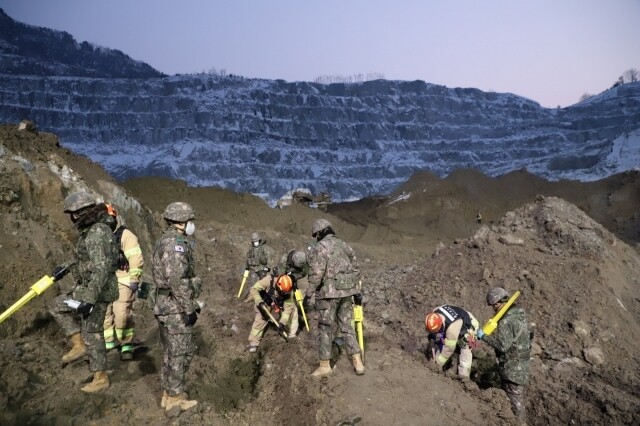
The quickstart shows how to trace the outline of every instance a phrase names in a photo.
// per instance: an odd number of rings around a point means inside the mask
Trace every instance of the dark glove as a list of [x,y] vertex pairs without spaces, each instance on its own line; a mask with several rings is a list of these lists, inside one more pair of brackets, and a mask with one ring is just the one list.
[[189,314],[185,314],[183,317],[184,324],[187,326],[191,326],[195,324],[197,320],[198,316],[196,312],[195,311]]
[[92,311],[94,307],[94,305],[86,302],[80,302],[79,306],[75,310],[81,314],[82,314],[83,318],[87,318],[90,314]]
[[267,304],[263,301],[257,305],[257,308],[260,310],[268,310],[268,308]]
[[135,293],[137,290],[138,292],[139,284],[139,283],[135,281],[131,281],[129,284],[129,287],[131,291]]
[[287,327],[283,324],[279,322],[278,325],[278,333],[280,334],[287,333]]
[[354,299],[354,304],[358,306],[362,306],[363,302],[363,297],[361,293],[360,293],[353,295]]
[[62,266],[58,266],[56,267],[55,267],[51,275],[54,280],[57,281],[65,277],[69,271],[66,267]]

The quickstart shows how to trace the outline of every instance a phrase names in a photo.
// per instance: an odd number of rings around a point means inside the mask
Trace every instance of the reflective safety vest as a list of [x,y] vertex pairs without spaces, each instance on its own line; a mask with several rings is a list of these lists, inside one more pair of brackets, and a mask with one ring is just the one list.
[[445,330],[455,321],[462,318],[463,324],[460,330],[459,338],[461,338],[466,334],[468,329],[472,329],[473,327],[472,320],[468,312],[461,308],[456,306],[448,305],[444,305],[437,308],[434,312],[441,314],[445,317],[445,324],[444,328]]

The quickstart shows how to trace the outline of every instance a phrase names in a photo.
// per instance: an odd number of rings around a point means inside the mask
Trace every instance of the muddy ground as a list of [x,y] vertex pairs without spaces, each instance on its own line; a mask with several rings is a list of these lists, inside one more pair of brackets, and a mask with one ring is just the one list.
[[[190,395],[200,401],[198,407],[171,419],[160,408],[159,372],[161,357],[156,321],[142,300],[135,303],[137,345],[134,362],[121,362],[114,350],[108,354],[112,387],[97,395],[86,395],[79,389],[90,377],[84,360],[61,368],[59,360],[70,346],[45,308],[48,302],[72,283],[66,277],[0,325],[0,425],[132,424],[393,425],[513,424],[506,395],[499,387],[493,352],[484,345],[474,352],[473,383],[466,385],[427,368],[424,314],[441,302],[464,306],[483,322],[493,313],[483,302],[487,288],[496,285],[523,292],[520,300],[535,328],[532,375],[526,399],[530,424],[640,424],[640,366],[636,356],[640,348],[640,172],[632,171],[597,182],[547,182],[521,170],[495,179],[463,169],[442,180],[425,172],[415,176],[392,195],[330,206],[326,213],[300,205],[273,210],[257,197],[213,188],[188,188],[183,182],[158,179],[139,179],[117,184],[99,166],[60,147],[54,135],[18,131],[15,124],[0,126],[0,310],[4,311],[38,279],[71,257],[75,231],[62,211],[62,199],[74,189],[89,188],[116,204],[128,227],[140,236],[146,260],[160,229],[160,214],[168,202],[180,200],[194,204],[198,217],[195,237],[198,271],[206,283],[202,298],[207,305],[197,323],[199,350],[189,373]],[[317,382],[308,375],[316,366],[313,312],[309,312],[311,332],[301,331],[299,340],[287,343],[269,330],[257,354],[243,352],[253,317],[252,307],[236,298],[251,231],[260,231],[277,253],[309,246],[311,223],[320,216],[331,220],[338,235],[353,245],[361,262],[365,297],[366,375],[356,377],[346,356],[335,347],[335,375]]]

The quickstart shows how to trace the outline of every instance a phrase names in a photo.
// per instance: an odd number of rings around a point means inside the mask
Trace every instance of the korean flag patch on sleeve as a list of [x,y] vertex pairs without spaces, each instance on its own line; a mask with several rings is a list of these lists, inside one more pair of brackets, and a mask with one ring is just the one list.
[[174,247],[174,251],[177,252],[184,252],[185,250],[185,248],[183,246],[179,245],[175,245]]

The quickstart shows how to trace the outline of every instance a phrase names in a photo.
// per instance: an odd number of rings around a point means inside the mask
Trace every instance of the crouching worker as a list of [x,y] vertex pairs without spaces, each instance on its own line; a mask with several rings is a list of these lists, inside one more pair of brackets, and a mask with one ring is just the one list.
[[75,285],[71,292],[62,294],[53,300],[50,307],[50,312],[63,329],[66,336],[70,337],[73,347],[69,352],[62,357],[62,362],[67,363],[88,355],[90,370],[93,374],[93,381],[81,389],[85,392],[95,392],[108,388],[110,384],[107,372],[107,361],[105,343],[103,333],[103,325],[108,305],[118,298],[118,288],[116,276],[117,263],[119,251],[113,238],[111,229],[106,223],[109,217],[105,203],[96,203],[96,197],[86,192],[74,192],[64,199],[64,209],[80,233],[75,248],[76,264],[70,268],[75,280]]
[[468,342],[473,341],[475,334],[475,330],[479,327],[479,323],[473,315],[467,311],[459,307],[450,305],[443,305],[436,308],[425,317],[425,326],[431,340],[439,341],[442,343],[439,351],[434,351],[436,365],[438,370],[441,371],[443,367],[456,350],[456,346],[460,348],[460,353],[458,365],[458,374],[456,378],[463,380],[469,380],[472,362],[472,352]]
[[[255,353],[260,344],[266,328],[270,321],[277,329],[279,334],[287,340],[292,335],[285,325],[291,319],[294,324],[297,332],[298,314],[293,293],[294,289],[294,282],[291,276],[283,274],[278,276],[270,274],[254,284],[250,290],[250,296],[254,302],[255,306],[255,318],[249,336],[249,343],[246,349],[251,353]],[[280,314],[280,320],[277,322],[273,314]]]

